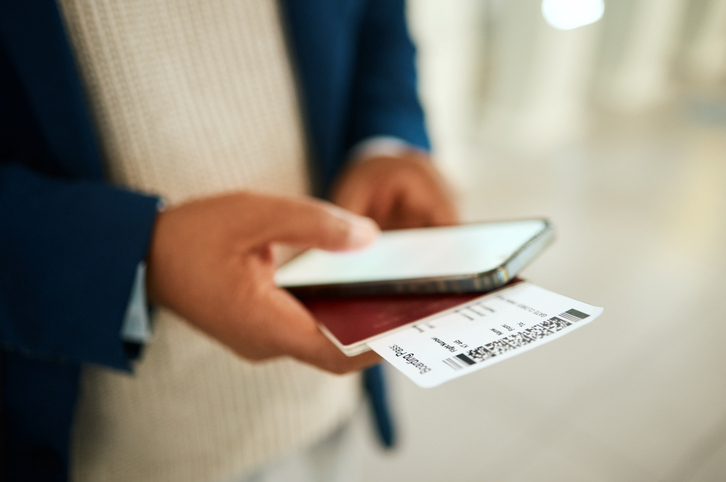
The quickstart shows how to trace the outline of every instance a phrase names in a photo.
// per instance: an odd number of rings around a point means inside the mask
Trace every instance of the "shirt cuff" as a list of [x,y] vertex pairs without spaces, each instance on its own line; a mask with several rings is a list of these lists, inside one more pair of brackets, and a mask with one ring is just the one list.
[[348,162],[358,162],[367,159],[379,156],[386,156],[395,157],[400,155],[407,151],[414,149],[419,150],[421,148],[414,146],[399,138],[391,136],[375,136],[363,140],[354,145],[351,149],[348,158]]
[[147,304],[145,279],[146,275],[146,264],[142,261],[137,266],[135,278],[121,331],[121,337],[124,342],[138,343],[142,344],[147,343],[152,339],[151,322],[149,309]]

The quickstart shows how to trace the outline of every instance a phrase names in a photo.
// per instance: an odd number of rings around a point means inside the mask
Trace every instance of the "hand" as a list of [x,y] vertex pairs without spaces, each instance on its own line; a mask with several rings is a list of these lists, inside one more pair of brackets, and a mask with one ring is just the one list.
[[284,243],[305,248],[314,247],[336,251],[360,248],[372,242],[379,230],[373,221],[349,213],[328,203],[307,199],[284,198],[245,193],[239,193],[194,201],[165,210],[158,215],[148,259],[147,290],[151,301],[167,307],[244,358],[258,360],[289,356],[331,372],[342,373],[361,369],[381,361],[374,352],[348,358],[320,332],[311,314],[289,293],[275,285],[273,279],[275,268],[271,243]]
[[397,229],[458,224],[458,218],[452,197],[443,179],[425,153],[411,149],[399,156],[380,156],[354,161],[343,173],[333,190],[332,201],[342,207],[352,212],[372,218],[384,229]]

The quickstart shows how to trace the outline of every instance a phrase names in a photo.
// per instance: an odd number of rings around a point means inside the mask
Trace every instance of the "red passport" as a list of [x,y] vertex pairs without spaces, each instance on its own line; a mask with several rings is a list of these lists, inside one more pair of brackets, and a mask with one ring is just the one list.
[[[425,318],[466,303],[490,293],[477,292],[473,293],[444,294],[392,295],[384,295],[361,297],[311,298],[300,300],[316,319],[321,329],[336,346],[348,356],[353,356],[369,350],[366,343],[382,335],[402,327],[413,324]],[[504,289],[522,281],[520,278],[514,278],[511,282],[499,289]]]
[[315,317],[324,333],[347,355],[352,356],[368,350],[366,343],[383,334],[418,321],[429,316],[462,304],[483,295],[481,292],[462,294],[415,295],[397,295],[354,298],[309,299],[301,301]]

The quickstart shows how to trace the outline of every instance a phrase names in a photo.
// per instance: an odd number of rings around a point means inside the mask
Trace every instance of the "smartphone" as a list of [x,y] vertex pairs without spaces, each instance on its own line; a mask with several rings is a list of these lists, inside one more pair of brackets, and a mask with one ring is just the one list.
[[551,242],[555,233],[548,219],[526,219],[520,220],[467,224],[455,226],[386,231],[371,246],[359,251],[335,253],[314,249],[302,254],[278,270],[275,277],[277,285],[287,289],[300,298],[384,295],[391,294],[415,294],[488,292],[503,286],[513,278]]

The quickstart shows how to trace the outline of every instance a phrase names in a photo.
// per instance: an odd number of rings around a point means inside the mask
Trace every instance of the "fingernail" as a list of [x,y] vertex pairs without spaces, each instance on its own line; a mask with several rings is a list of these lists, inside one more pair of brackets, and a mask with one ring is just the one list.
[[367,217],[357,215],[349,211],[333,205],[327,205],[326,207],[330,213],[342,219],[348,224],[347,249],[355,249],[362,248],[372,243],[377,237],[380,232],[380,229],[376,222]]
[[365,247],[373,242],[377,237],[380,231],[380,230],[376,223],[369,218],[349,214],[347,217],[350,224],[350,229],[348,235],[348,244],[352,249]]

